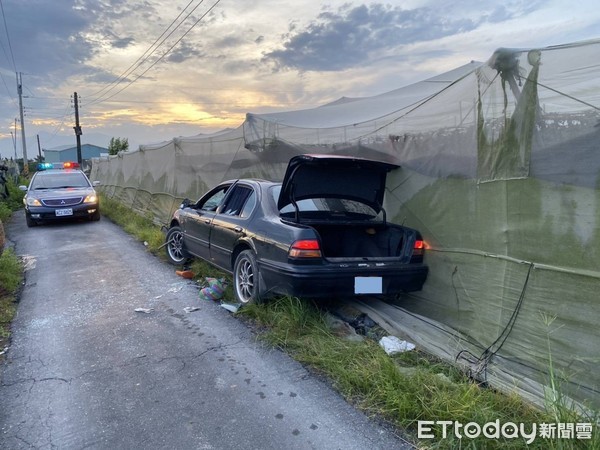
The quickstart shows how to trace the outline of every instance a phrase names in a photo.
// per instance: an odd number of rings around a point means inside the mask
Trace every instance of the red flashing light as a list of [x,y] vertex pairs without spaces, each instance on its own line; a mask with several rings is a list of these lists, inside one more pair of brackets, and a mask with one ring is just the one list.
[[416,240],[414,244],[414,249],[418,249],[420,250],[425,249],[425,244],[423,240]]
[[76,162],[64,162],[63,164],[63,168],[66,169],[71,169],[78,168],[80,167],[78,163]]

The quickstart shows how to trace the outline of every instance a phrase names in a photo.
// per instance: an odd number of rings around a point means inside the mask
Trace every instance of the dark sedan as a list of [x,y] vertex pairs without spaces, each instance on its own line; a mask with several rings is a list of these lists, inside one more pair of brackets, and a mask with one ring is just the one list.
[[423,260],[425,245],[417,230],[387,222],[382,205],[387,173],[398,167],[392,164],[357,158],[326,155],[301,155],[291,158],[282,184],[254,179],[241,179],[224,182],[211,190],[194,203],[186,200],[174,214],[167,235],[167,254],[172,264],[181,265],[191,257],[197,257],[233,274],[235,296],[240,303],[257,302],[273,295],[287,295],[311,298],[368,294],[397,294],[421,289],[427,277],[428,269]]
[[83,218],[95,221],[100,220],[100,209],[98,197],[94,188],[98,183],[91,183],[83,171],[79,170],[79,165],[75,163],[60,164],[57,169],[53,164],[45,163],[40,165],[31,180],[29,186],[19,186],[21,190],[26,191],[23,201],[25,208],[26,223],[28,227],[33,227],[41,222],[77,218]]

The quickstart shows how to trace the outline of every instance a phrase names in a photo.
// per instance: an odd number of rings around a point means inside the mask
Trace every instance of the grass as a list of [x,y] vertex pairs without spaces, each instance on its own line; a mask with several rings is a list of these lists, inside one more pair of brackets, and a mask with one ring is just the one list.
[[[10,325],[16,312],[16,303],[18,299],[18,291],[23,279],[23,270],[22,265],[12,249],[7,248],[0,252],[0,352],[3,352],[7,345],[10,337]],[[9,180],[7,184],[9,195],[7,199],[0,199],[0,227],[8,221],[14,211],[22,207],[22,200],[24,193],[13,183]],[[23,184],[26,184],[26,180],[22,179]]]
[[[251,322],[263,341],[284,351],[317,373],[327,378],[344,397],[369,415],[380,419],[404,431],[420,448],[548,449],[600,449],[600,438],[595,425],[591,440],[537,438],[528,445],[523,438],[507,439],[491,439],[483,438],[458,440],[451,431],[446,439],[441,439],[441,429],[433,427],[434,439],[417,439],[417,425],[419,420],[452,421],[464,424],[474,422],[481,425],[494,422],[524,424],[529,432],[533,424],[565,422],[590,422],[596,424],[598,417],[578,417],[568,405],[560,401],[560,386],[555,380],[552,366],[549,372],[552,378],[549,382],[553,395],[544,411],[530,405],[516,395],[506,395],[473,383],[455,368],[419,351],[389,357],[374,340],[366,339],[359,342],[345,340],[330,329],[323,306],[307,300],[286,297],[272,300],[264,304],[246,306],[237,313],[239,317]],[[160,248],[164,242],[164,234],[147,218],[142,218],[112,200],[102,198],[103,214],[108,216],[142,241],[146,241],[150,251],[164,255]],[[226,277],[231,285],[231,278],[202,261],[194,261],[190,267],[199,281],[205,277]],[[225,296],[226,301],[233,301],[233,292],[229,287]]]
[[0,352],[4,349],[10,336],[10,324],[15,315],[16,309],[17,293],[23,279],[21,263],[14,253],[12,249],[6,249],[0,256]]

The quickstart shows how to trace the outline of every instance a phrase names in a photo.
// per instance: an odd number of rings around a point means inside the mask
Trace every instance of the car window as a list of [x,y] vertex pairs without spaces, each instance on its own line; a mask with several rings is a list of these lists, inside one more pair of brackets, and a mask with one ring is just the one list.
[[227,199],[225,205],[221,208],[221,212],[226,215],[239,216],[247,200],[253,192],[251,188],[244,186],[236,186]]
[[253,210],[257,202],[257,196],[255,191],[252,191],[252,192],[246,201],[246,202],[240,214],[240,217],[244,218],[249,217]]
[[49,173],[42,173],[38,172],[32,181],[30,189],[35,190],[49,189],[66,188],[89,187],[90,185],[84,174],[80,172]]
[[[350,199],[330,198],[312,198],[310,199],[304,199],[297,202],[298,208],[300,212],[318,211],[322,211],[340,213],[352,213],[374,217],[377,217],[377,212],[367,205]],[[295,209],[292,204],[288,204],[280,210],[281,214],[295,213]],[[281,186],[276,186],[271,190],[275,203],[278,202]]]
[[215,211],[221,203],[229,187],[230,186],[226,186],[216,192],[202,203],[198,204],[198,209],[205,211]]

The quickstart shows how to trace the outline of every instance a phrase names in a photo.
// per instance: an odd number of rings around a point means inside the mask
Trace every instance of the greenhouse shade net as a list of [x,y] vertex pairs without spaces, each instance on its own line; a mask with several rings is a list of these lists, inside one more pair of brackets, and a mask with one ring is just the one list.
[[195,199],[220,181],[245,177],[281,180],[290,157],[304,152],[349,155],[391,162],[402,166],[389,174],[385,207],[389,221],[420,229],[427,244],[426,261],[431,271],[422,291],[395,300],[410,317],[413,334],[423,333],[434,323],[444,330],[437,338],[417,340],[422,346],[466,367],[474,378],[506,391],[516,391],[543,405],[552,373],[560,377],[562,392],[583,407],[600,408],[600,333],[599,329],[600,255],[600,80],[597,61],[600,54],[600,39],[538,49],[499,49],[485,62],[473,62],[432,78],[378,96],[366,98],[344,98],[315,109],[268,114],[249,114],[237,129],[143,146],[139,150],[94,160],[91,179],[102,181],[105,195],[115,198],[167,227],[171,215],[185,197]]

